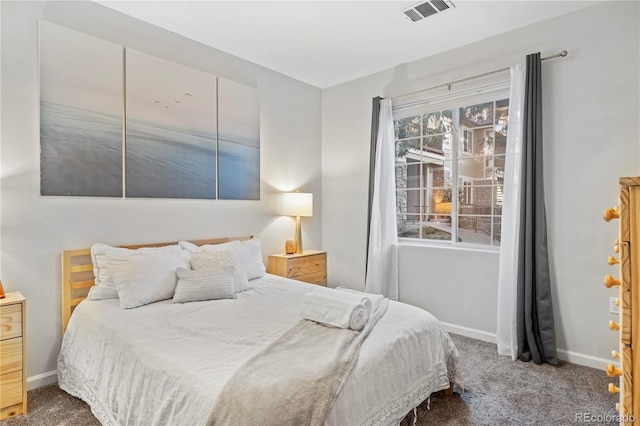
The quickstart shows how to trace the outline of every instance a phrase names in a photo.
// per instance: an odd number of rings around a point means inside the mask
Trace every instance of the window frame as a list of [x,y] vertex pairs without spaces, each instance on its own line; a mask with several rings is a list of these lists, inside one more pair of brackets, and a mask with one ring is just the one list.
[[[420,100],[405,101],[394,99],[393,117],[394,121],[405,118],[447,110],[453,110],[453,121],[452,136],[450,141],[451,163],[451,189],[455,194],[458,188],[462,188],[465,183],[460,183],[459,163],[461,159],[469,159],[474,158],[472,129],[460,124],[459,115],[461,107],[491,102],[494,104],[494,114],[497,107],[497,102],[504,100],[510,101],[509,83],[508,79],[481,86]],[[398,237],[399,244],[422,245],[455,249],[474,250],[496,252],[500,251],[500,245],[496,245],[457,241],[458,236],[460,212],[458,207],[459,201],[457,196],[451,196],[451,240],[428,239],[417,237]],[[498,216],[494,214],[495,203],[498,197],[494,191],[498,191],[501,195],[505,187],[494,181],[490,186],[494,189],[492,193],[492,212],[488,216],[491,223],[491,233],[489,238],[493,238],[495,218],[502,218],[502,213]],[[420,162],[420,186],[413,189],[405,189],[405,191],[419,191],[420,205],[424,205],[423,199],[425,192],[435,188],[426,186],[422,181],[422,162]],[[493,137],[494,150],[491,155],[477,155],[485,161],[490,158],[494,161],[494,169],[496,156],[506,157],[506,147],[504,154],[495,154],[495,122],[491,126]],[[469,132],[471,153],[463,151],[461,136],[465,130]],[[474,199],[474,187],[469,188],[469,198]],[[408,213],[408,215],[420,216],[423,212]],[[424,137],[423,132],[421,128],[419,137]],[[396,184],[396,194],[401,190]],[[396,205],[396,213],[400,213]]]
[[461,132],[462,134],[462,143],[460,147],[460,153],[469,157],[472,157],[474,152],[473,147],[473,134],[472,130],[466,127],[463,127]]

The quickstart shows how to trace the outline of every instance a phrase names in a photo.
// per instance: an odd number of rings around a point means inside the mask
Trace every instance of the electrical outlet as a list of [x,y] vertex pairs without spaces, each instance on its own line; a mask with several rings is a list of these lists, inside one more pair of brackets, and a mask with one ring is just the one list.
[[609,304],[609,312],[615,314],[621,313],[620,312],[620,308],[617,304],[616,306],[616,297],[610,297]]

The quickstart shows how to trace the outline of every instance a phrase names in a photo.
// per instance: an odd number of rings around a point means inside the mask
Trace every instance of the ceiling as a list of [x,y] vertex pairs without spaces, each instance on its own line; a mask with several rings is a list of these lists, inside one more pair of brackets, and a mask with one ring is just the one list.
[[97,1],[105,6],[318,87],[325,88],[429,56],[594,4],[600,1],[508,1],[454,0],[455,7],[416,22],[410,21],[401,11],[424,1]]

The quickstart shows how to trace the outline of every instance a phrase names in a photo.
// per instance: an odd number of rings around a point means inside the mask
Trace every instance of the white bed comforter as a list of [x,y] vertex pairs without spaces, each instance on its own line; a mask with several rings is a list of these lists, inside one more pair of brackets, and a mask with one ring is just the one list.
[[[235,371],[255,354],[299,322],[298,305],[303,294],[314,289],[310,285],[267,274],[264,278],[251,281],[252,289],[238,294],[237,299],[175,304],[165,301],[129,310],[119,309],[117,300],[84,301],[75,309],[64,337],[58,361],[59,386],[65,391],[86,401],[98,419],[105,425],[205,425],[219,392]],[[432,315],[416,307],[391,301],[388,309],[361,347],[358,360],[327,417],[327,425],[396,425],[405,414],[434,392],[448,387],[450,380],[461,384],[458,372],[458,353],[447,333]]]

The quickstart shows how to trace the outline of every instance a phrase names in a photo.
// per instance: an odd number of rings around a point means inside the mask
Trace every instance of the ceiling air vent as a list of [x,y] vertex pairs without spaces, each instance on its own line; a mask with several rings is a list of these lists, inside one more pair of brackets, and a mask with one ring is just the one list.
[[421,3],[414,6],[403,11],[403,14],[407,17],[412,21],[415,22],[427,17],[443,11],[455,6],[451,1],[445,0],[432,0],[427,2]]

